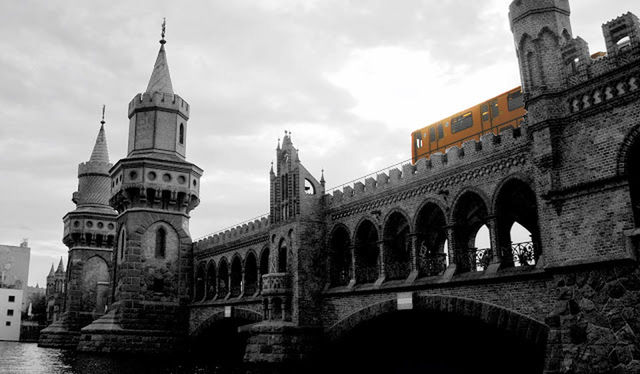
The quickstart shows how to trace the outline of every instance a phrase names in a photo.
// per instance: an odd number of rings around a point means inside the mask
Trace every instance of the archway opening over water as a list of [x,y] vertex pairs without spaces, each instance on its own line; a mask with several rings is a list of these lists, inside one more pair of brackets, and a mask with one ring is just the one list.
[[319,373],[429,373],[455,374],[488,372],[500,374],[513,373],[529,374],[542,373],[545,347],[475,319],[442,312],[413,310],[392,312],[361,323],[324,349],[317,357]]

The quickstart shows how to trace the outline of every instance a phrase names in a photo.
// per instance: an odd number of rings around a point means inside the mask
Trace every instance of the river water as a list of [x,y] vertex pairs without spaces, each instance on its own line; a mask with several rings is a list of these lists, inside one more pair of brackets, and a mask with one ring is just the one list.
[[38,347],[36,343],[29,343],[7,342],[0,341],[0,374],[143,374],[203,374],[207,373],[224,374],[235,374],[246,373],[246,369],[238,367],[230,368],[208,363],[185,356],[180,357],[134,356],[102,355],[79,353],[69,350]]

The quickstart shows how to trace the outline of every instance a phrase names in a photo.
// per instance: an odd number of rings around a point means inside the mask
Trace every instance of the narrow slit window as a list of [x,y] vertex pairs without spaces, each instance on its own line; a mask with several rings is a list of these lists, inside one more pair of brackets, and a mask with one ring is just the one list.
[[184,126],[181,122],[179,130],[179,142],[180,144],[184,144]]
[[165,257],[166,247],[166,233],[165,229],[161,227],[157,230],[156,235],[156,240],[155,257],[158,258],[163,258]]

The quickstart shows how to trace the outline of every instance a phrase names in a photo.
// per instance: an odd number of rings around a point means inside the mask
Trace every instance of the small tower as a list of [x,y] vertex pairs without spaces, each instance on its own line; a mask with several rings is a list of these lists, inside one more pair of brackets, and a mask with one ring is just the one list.
[[570,19],[570,9],[568,0],[515,0],[511,3],[509,15],[519,62],[523,91],[531,98],[547,92],[554,92],[562,89],[565,84],[562,53],[562,46],[572,38]]
[[[187,122],[189,118],[189,104],[174,92],[167,62],[163,24],[160,47],[146,91],[135,96],[129,104],[129,140],[127,157],[118,161],[110,170],[111,184],[110,204],[119,213],[116,226],[116,248],[113,258],[114,273],[110,312],[83,330],[79,350],[102,350],[134,352],[139,351],[177,350],[184,348],[181,341],[188,326],[188,311],[186,307],[190,301],[192,274],[192,243],[189,231],[189,212],[199,204],[199,184],[202,170],[195,165],[186,161]],[[92,340],[92,335],[104,335],[106,326],[127,332],[110,338]]]
[[117,213],[108,204],[110,196],[111,182],[109,171],[112,165],[109,160],[105,130],[105,109],[103,105],[99,130],[89,160],[78,165],[78,190],[72,194],[72,200],[76,205],[76,209],[66,214],[63,218],[64,225],[63,242],[69,248],[66,273],[62,267],[62,258],[55,276],[56,280],[60,278],[66,286],[64,294],[59,294],[63,301],[60,309],[62,314],[58,321],[40,332],[39,346],[69,348],[77,346],[81,328],[87,325],[104,312],[104,306],[107,302],[108,288],[110,277],[109,271],[115,238],[115,221]]

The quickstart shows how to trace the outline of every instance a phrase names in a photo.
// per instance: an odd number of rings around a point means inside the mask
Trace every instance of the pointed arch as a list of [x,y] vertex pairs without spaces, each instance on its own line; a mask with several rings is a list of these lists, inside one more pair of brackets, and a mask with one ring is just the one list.
[[628,180],[630,197],[631,212],[634,221],[635,227],[640,227],[640,125],[636,125],[625,138],[621,147],[618,153],[617,168],[617,174],[622,177]]
[[383,246],[385,253],[384,257],[385,263],[385,274],[388,280],[395,280],[406,279],[411,271],[411,247],[410,237],[411,229],[409,220],[405,214],[399,210],[395,210],[390,213],[385,220],[383,232]]
[[219,261],[218,265],[218,269],[217,273],[218,275],[217,294],[220,299],[226,297],[229,292],[229,272],[228,263],[226,257],[222,257]]
[[160,226],[156,231],[155,236],[155,258],[165,258],[166,252],[167,232],[164,227]]
[[428,276],[439,275],[447,268],[448,249],[444,246],[447,240],[447,235],[446,228],[447,224],[445,211],[441,205],[432,200],[426,200],[418,211],[414,225],[416,237],[416,248],[418,276]]
[[488,206],[486,198],[482,192],[476,189],[467,188],[460,193],[456,199],[452,211],[452,218],[451,220],[454,224],[453,245],[455,252],[454,259],[459,271],[474,271],[486,268],[492,257],[492,248],[486,248],[479,249],[475,247],[475,243],[476,235],[480,229],[488,223]]
[[288,251],[287,244],[285,238],[282,238],[279,242],[278,246],[277,259],[277,273],[286,273],[288,270]]
[[262,276],[269,273],[270,272],[269,267],[270,249],[269,245],[266,245],[262,250],[260,254],[259,277],[259,286],[260,292],[262,289]]
[[257,283],[258,271],[256,257],[255,253],[253,251],[249,251],[245,258],[244,265],[244,295],[254,295],[257,290],[258,281]]
[[212,260],[208,262],[207,266],[205,286],[206,286],[206,294],[205,298],[208,300],[214,299],[216,292],[216,263]]
[[236,297],[242,294],[243,276],[242,261],[239,255],[235,254],[233,258],[231,263],[230,284],[230,297]]
[[329,264],[330,286],[344,286],[348,284],[352,278],[352,252],[350,236],[351,236],[346,226],[342,224],[337,224],[331,231],[329,242]]
[[195,286],[194,301],[200,301],[204,299],[205,295],[205,262],[200,262],[197,267],[195,275]]
[[376,281],[380,277],[379,266],[379,249],[378,245],[379,237],[377,228],[371,220],[365,219],[358,224],[355,234],[355,274],[356,282],[361,283],[371,283]]

